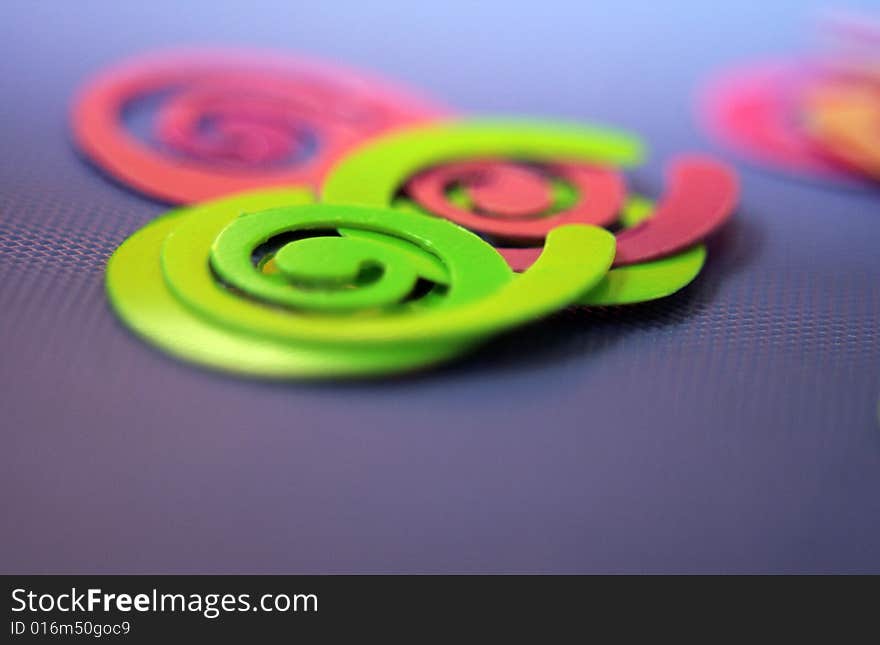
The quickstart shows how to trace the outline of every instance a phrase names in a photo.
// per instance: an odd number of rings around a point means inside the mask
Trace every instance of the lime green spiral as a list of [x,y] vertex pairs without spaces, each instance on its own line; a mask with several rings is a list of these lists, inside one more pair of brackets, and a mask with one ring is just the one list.
[[494,334],[562,308],[602,279],[613,261],[614,239],[608,232],[589,226],[561,226],[548,237],[543,254],[530,270],[516,278],[500,255],[479,237],[446,220],[388,209],[311,203],[311,196],[301,191],[280,190],[248,193],[171,212],[136,232],[117,249],[107,267],[107,292],[119,317],[144,339],[179,357],[219,369],[269,377],[335,377],[376,375],[410,370],[454,357]]
[[[412,176],[437,164],[470,159],[513,159],[523,161],[576,161],[610,167],[628,168],[641,160],[644,150],[639,138],[622,131],[563,123],[522,120],[465,119],[457,121],[400,130],[370,140],[340,160],[328,175],[322,187],[322,200],[326,202],[389,207],[426,214],[417,204],[397,194]],[[707,252],[703,245],[695,245],[671,256],[639,264],[614,268],[597,284],[584,291],[577,299],[577,305],[617,305],[647,301],[668,296],[690,283],[700,273]],[[635,199],[629,203],[622,214],[620,224],[626,229],[651,215],[644,199]],[[467,200],[467,194],[451,197]],[[563,199],[572,197],[563,193]]]

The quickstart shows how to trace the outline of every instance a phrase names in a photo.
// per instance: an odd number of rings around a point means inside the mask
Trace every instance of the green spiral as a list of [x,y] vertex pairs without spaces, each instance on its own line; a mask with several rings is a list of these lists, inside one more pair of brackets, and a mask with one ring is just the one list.
[[[326,178],[322,187],[322,200],[326,202],[397,208],[410,212],[427,214],[415,203],[397,194],[411,177],[437,164],[472,159],[513,159],[523,161],[576,161],[604,166],[626,168],[641,160],[645,150],[638,138],[622,131],[569,124],[523,120],[467,119],[400,130],[370,140],[338,162]],[[617,305],[648,301],[668,296],[690,283],[700,273],[707,252],[703,245],[695,245],[670,256],[639,264],[612,268],[598,284],[592,285],[576,299],[578,305]],[[622,215],[620,224],[626,229],[651,215],[644,199],[630,201]],[[561,203],[571,199],[564,186],[553,186]],[[467,194],[451,194],[452,199],[467,205]]]
[[495,334],[565,306],[604,277],[614,257],[614,236],[594,226],[568,226],[553,230],[538,261],[522,276],[513,274],[502,257],[484,240],[446,220],[384,208],[314,204],[310,195],[301,191],[277,190],[247,193],[172,212],[150,223],[119,246],[107,266],[107,291],[113,307],[123,321],[146,340],[179,357],[224,370],[271,377],[365,376],[405,371],[449,359]]

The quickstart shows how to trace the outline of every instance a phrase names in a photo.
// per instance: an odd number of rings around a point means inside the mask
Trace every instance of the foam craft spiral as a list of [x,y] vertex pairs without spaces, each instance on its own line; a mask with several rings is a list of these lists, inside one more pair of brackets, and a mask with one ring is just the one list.
[[729,168],[708,157],[688,156],[675,159],[670,166],[668,192],[654,207],[641,198],[627,199],[624,181],[615,168],[631,166],[642,158],[642,146],[636,137],[619,131],[555,123],[465,120],[457,122],[413,128],[371,140],[344,158],[328,175],[321,194],[324,202],[384,206],[445,217],[489,238],[516,271],[528,269],[541,252],[540,244],[555,227],[574,223],[607,226],[619,220],[625,230],[617,235],[615,267],[600,284],[578,297],[581,304],[606,305],[638,302],[670,295],[692,281],[705,261],[705,248],[698,243],[725,222],[735,207],[738,190],[736,177]]
[[825,179],[850,181],[862,177],[877,179],[880,175],[880,139],[877,135],[880,104],[877,97],[878,75],[874,65],[845,58],[835,59],[766,61],[735,69],[720,76],[704,89],[701,105],[701,117],[714,136],[742,154],[758,161],[784,169]]
[[[106,71],[87,84],[75,102],[72,117],[76,145],[98,165],[120,181],[147,194],[174,203],[192,203],[250,189],[270,187],[318,187],[328,168],[352,147],[368,138],[401,126],[433,120],[447,112],[381,80],[335,66],[310,60],[244,52],[172,52],[129,61]],[[138,133],[125,117],[141,108],[149,116],[148,133]]]
[[871,78],[843,78],[818,84],[804,92],[803,103],[806,135],[827,155],[847,168],[875,179],[880,179],[880,99],[877,88],[878,80],[876,75]]
[[389,209],[315,204],[307,191],[276,190],[248,193],[171,212],[140,229],[119,247],[108,263],[106,283],[111,304],[122,320],[146,340],[180,357],[222,369],[271,377],[317,377],[362,376],[410,370],[456,356],[492,335],[557,310],[600,281],[614,259],[614,237],[600,228],[580,225],[558,227],[549,235],[542,255],[529,270],[517,277],[498,253],[478,236],[444,219]]

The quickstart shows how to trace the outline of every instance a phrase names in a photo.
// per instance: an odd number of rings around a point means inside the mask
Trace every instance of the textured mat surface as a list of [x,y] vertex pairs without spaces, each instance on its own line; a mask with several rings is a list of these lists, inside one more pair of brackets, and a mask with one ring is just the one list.
[[171,1],[140,5],[6,2],[0,10],[0,70],[8,88],[0,105],[0,416],[0,571],[13,572],[880,571],[880,192],[822,187],[741,166],[744,198],[737,220],[712,241],[706,273],[685,292],[663,302],[629,308],[572,312],[501,338],[461,364],[415,378],[365,385],[267,385],[216,375],[168,359],[132,337],[109,313],[102,286],[103,264],[118,242],[166,208],[116,185],[80,159],[69,144],[65,115],[72,93],[87,74],[120,57],[155,47],[193,43],[254,45],[299,50],[362,65],[423,88],[460,109],[603,121],[642,132],[653,146],[652,161],[634,174],[641,190],[660,191],[663,158],[680,150],[714,150],[698,131],[688,105],[696,84],[714,69],[746,57],[804,49],[809,31],[805,2],[780,2],[755,8],[675,2],[653,10],[640,1],[593,9],[578,3],[490,3],[451,5],[340,3],[194,3],[184,17]]

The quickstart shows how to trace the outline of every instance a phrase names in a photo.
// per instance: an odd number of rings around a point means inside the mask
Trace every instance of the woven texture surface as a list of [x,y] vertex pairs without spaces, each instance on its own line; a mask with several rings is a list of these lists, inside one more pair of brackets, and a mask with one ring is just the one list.
[[[496,18],[494,41],[455,17],[456,8],[421,10],[415,5],[296,7],[256,2],[247,10],[215,2],[196,5],[185,23],[170,3],[142,8],[106,2],[82,12],[62,3],[10,3],[0,10],[0,68],[10,90],[0,105],[0,499],[0,572],[880,571],[880,333],[880,191],[831,189],[740,166],[745,196],[735,222],[712,240],[706,272],[685,292],[659,303],[625,308],[571,311],[495,340],[471,358],[433,373],[381,383],[336,385],[262,384],[210,373],[168,358],[135,339],[110,314],[103,291],[103,265],[118,243],[167,207],[129,192],[80,159],[68,141],[66,114],[73,91],[90,72],[119,57],[162,45],[224,42],[296,49],[366,66],[421,87],[463,110],[514,112],[609,122],[644,133],[653,150],[651,161],[633,174],[638,189],[655,194],[662,188],[662,159],[676,151],[711,150],[689,115],[689,96],[702,76],[747,54],[796,47],[803,19],[778,30],[803,2],[749,10],[733,3],[724,11],[685,2],[659,14],[633,18],[634,5],[610,16],[573,3],[553,12],[514,3],[485,3],[474,20]],[[759,10],[773,12],[773,20],[755,21]],[[595,39],[577,38],[588,24]]]

